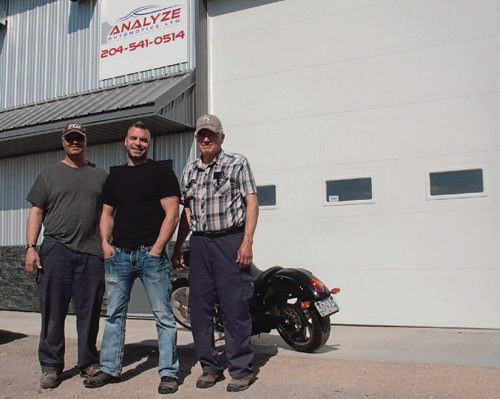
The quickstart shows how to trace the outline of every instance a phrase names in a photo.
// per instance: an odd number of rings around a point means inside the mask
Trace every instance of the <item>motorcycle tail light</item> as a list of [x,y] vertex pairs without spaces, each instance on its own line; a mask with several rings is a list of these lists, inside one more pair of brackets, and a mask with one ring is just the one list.
[[334,288],[330,291],[331,293],[332,294],[338,294],[340,292],[340,288]]
[[313,288],[316,292],[328,292],[328,290],[324,284],[322,282],[317,279],[313,277],[309,277],[310,282]]

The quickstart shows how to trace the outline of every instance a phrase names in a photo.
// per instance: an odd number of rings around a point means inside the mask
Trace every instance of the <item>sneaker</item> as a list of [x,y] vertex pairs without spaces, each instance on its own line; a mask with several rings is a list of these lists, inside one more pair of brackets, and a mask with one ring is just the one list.
[[86,367],[87,368],[80,369],[80,376],[83,378],[87,378],[94,377],[100,370],[100,368],[98,364],[92,364]]
[[219,372],[218,374],[214,374],[204,373],[199,377],[196,383],[196,387],[202,389],[211,387],[215,385],[216,383],[225,379],[223,372]]
[[168,394],[175,393],[178,389],[178,381],[176,378],[168,376],[165,376],[161,377],[160,383],[158,387],[158,393],[163,394]]
[[93,377],[88,378],[83,381],[83,385],[88,388],[99,388],[109,383],[117,383],[121,381],[120,377],[116,377],[106,373],[102,371],[98,371]]
[[254,382],[256,378],[254,373],[249,373],[249,374],[241,378],[232,378],[231,382],[228,384],[227,389],[228,392],[239,392],[245,390]]
[[56,388],[60,383],[61,382],[60,378],[60,374],[58,371],[54,370],[44,371],[43,373],[40,380],[40,384],[41,388],[46,389]]

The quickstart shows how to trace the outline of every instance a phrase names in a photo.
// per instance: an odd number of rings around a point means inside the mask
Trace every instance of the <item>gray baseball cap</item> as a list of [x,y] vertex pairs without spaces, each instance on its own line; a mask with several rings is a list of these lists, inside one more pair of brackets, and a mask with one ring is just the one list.
[[220,120],[217,116],[210,114],[206,114],[200,117],[199,117],[196,124],[196,128],[195,135],[202,130],[208,130],[216,134],[222,134],[223,130],[222,125]]

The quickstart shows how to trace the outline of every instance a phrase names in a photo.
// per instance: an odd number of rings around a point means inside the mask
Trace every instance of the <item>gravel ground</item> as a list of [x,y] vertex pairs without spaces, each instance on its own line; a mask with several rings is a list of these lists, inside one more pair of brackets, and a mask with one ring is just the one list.
[[[274,338],[264,344],[260,343],[253,345],[256,353],[255,364],[258,379],[247,391],[239,393],[226,393],[226,386],[229,379],[226,371],[226,380],[209,389],[201,391],[195,387],[196,379],[202,371],[195,360],[192,342],[180,344],[178,349],[181,367],[181,384],[178,392],[171,396],[181,398],[272,398],[397,399],[430,398],[449,399],[465,398],[484,399],[495,399],[499,397],[500,369],[496,368],[414,363],[326,359],[317,355],[289,354],[283,355],[281,347],[275,344]],[[40,373],[37,358],[37,337],[0,329],[0,398],[8,399],[27,398],[59,398],[142,399],[163,397],[157,393],[158,376],[156,371],[158,356],[155,340],[126,343],[123,379],[122,383],[109,385],[97,390],[85,389],[76,367],[76,340],[72,338],[67,339],[66,356],[66,369],[63,375],[64,380],[58,388],[51,390],[42,390],[39,386]]]

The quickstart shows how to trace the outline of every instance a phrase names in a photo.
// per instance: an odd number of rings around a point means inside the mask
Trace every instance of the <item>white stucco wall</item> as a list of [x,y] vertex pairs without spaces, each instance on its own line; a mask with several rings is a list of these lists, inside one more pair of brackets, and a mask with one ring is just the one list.
[[[276,264],[308,268],[331,287],[339,285],[341,312],[332,319],[337,323],[500,328],[500,153],[500,5],[499,1],[439,0],[295,0],[275,1],[209,0],[210,88],[210,110],[221,117],[226,133],[225,150],[244,153],[250,160],[258,184],[277,184],[278,207],[262,210],[254,247],[256,263],[264,267]],[[427,200],[426,188],[429,170],[483,167],[487,195],[470,198],[442,200]],[[374,202],[365,204],[325,207],[325,179],[369,176],[373,178]]]

